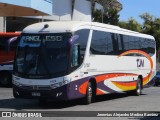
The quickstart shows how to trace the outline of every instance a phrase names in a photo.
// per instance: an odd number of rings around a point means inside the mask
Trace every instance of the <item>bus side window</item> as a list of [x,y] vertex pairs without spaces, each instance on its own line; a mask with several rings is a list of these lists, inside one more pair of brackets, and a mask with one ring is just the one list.
[[74,67],[79,66],[80,62],[80,45],[79,44],[75,44],[72,49],[72,58],[71,67]]

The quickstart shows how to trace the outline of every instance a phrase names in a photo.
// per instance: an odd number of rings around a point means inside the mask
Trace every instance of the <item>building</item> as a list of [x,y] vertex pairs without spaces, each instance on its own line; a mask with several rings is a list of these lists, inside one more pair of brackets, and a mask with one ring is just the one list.
[[92,7],[93,3],[97,3],[101,4],[105,8],[109,8],[107,7],[113,8],[117,8],[115,9],[120,10],[122,9],[122,5],[116,0],[0,0],[0,16],[2,16],[0,19],[0,31],[5,31],[9,32],[20,31],[25,27],[31,24],[38,22],[44,21],[63,20],[73,20],[88,21],[92,21]]

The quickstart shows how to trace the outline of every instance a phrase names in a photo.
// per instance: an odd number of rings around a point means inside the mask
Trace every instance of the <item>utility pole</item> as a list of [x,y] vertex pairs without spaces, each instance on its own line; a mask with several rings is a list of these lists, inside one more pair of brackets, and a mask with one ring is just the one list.
[[102,16],[102,24],[104,21],[104,8],[102,3],[102,5],[103,9],[101,10]]

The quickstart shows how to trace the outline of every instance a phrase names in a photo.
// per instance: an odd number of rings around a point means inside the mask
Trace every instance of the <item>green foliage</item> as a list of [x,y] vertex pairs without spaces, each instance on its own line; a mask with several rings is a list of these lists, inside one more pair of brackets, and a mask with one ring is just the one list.
[[159,50],[160,48],[160,18],[157,18],[153,16],[148,13],[143,13],[145,14],[140,15],[140,18],[144,20],[144,22],[142,26],[143,27],[143,31],[142,32],[146,34],[149,34],[155,37],[157,45],[157,50]]
[[94,23],[95,22],[100,22],[101,24],[102,20],[102,14],[101,10],[96,10],[94,11],[93,11],[92,15]]
[[92,14],[93,16],[93,21],[96,22],[102,22],[107,24],[118,25],[119,19],[119,15],[117,10],[115,9],[109,9],[104,12],[100,10],[94,10]]
[[130,18],[127,22],[123,21],[121,21],[117,24],[122,28],[123,28],[139,32],[146,34],[148,34],[154,36],[157,44],[157,50],[159,50],[160,48],[160,18],[157,18],[153,16],[148,13],[143,13],[145,14],[140,15],[140,18],[144,20],[142,21],[144,21],[142,25],[135,20],[136,19]]
[[148,13],[145,13],[139,16],[144,22],[143,23],[143,24],[138,23],[134,18],[131,18],[127,21],[119,21],[119,15],[117,10],[115,9],[108,9],[106,10],[105,11],[105,12],[100,11],[102,10],[94,10],[92,14],[93,16],[93,21],[96,22],[102,22],[108,24],[117,25],[121,27],[122,28],[128,29],[134,31],[140,32],[146,34],[148,34],[154,36],[157,43],[157,50],[160,50],[160,18],[157,18],[153,16]]
[[134,31],[141,32],[142,31],[142,27],[141,24],[138,23],[135,19],[131,18],[126,22],[123,21],[118,23],[118,25],[122,28],[128,29]]

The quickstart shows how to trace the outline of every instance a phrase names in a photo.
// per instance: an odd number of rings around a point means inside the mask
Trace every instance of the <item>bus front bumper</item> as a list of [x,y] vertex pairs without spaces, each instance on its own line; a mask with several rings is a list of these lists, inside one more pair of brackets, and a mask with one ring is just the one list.
[[68,86],[66,85],[53,89],[47,89],[45,90],[39,89],[35,87],[26,88],[24,87],[19,87],[15,85],[13,85],[13,96],[16,98],[34,99],[42,99],[40,98],[55,100],[67,100],[69,99],[67,94],[68,88]]

